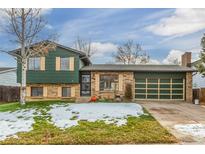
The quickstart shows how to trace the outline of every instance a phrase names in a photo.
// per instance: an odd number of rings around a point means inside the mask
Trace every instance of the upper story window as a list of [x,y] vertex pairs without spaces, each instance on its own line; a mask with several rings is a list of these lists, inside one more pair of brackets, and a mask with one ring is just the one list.
[[28,69],[31,70],[40,70],[40,57],[31,57],[33,58],[29,58],[28,63]]
[[60,70],[69,70],[70,69],[69,62],[69,58],[68,57],[66,58],[60,58]]

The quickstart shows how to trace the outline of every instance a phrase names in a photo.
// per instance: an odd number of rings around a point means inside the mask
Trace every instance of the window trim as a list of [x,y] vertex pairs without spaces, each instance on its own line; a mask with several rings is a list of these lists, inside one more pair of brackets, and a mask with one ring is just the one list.
[[[31,57],[29,59],[28,57],[28,62],[27,67],[29,71],[41,71],[41,57]],[[36,69],[35,64],[36,62],[34,61],[38,58],[39,60],[39,67],[40,68]],[[31,59],[35,60],[33,61],[34,65],[34,68],[32,69],[30,69],[30,59]]]
[[[60,57],[60,71],[70,71],[70,57]],[[62,69],[62,59],[67,59],[68,60],[68,64],[67,69]]]
[[[44,90],[43,86],[31,86],[30,91],[31,89],[31,94],[30,96],[33,98],[43,98],[43,94]],[[32,88],[42,88],[42,95],[40,96],[35,96],[31,95],[34,93],[32,93]]]
[[[72,88],[69,86],[62,86],[61,89],[61,97],[64,98],[71,98],[71,92]],[[70,96],[63,96],[63,88],[70,88]]]
[[[119,75],[117,74],[100,74],[99,77],[99,91],[102,92],[111,92],[118,91],[119,83]],[[103,76],[111,76],[116,77],[116,82],[114,79],[114,83],[116,83],[116,89],[111,89],[113,88],[109,89],[103,89],[105,88],[101,89],[101,81],[102,83],[101,78]]]

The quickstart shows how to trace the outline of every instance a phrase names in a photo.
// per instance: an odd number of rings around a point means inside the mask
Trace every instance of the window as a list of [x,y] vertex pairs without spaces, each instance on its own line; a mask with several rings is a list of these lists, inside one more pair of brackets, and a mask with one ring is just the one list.
[[117,89],[118,80],[118,76],[116,75],[100,75],[100,89],[101,91],[106,90],[113,90]]
[[87,83],[90,82],[90,75],[82,75],[82,81],[83,83]]
[[71,97],[71,88],[69,87],[62,87],[62,97]]
[[69,70],[69,58],[68,57],[66,58],[60,58],[60,69],[63,70]]
[[31,87],[31,96],[38,97],[43,96],[43,87]]
[[28,66],[29,70],[40,70],[40,57],[32,57],[34,58],[29,58],[29,61]]

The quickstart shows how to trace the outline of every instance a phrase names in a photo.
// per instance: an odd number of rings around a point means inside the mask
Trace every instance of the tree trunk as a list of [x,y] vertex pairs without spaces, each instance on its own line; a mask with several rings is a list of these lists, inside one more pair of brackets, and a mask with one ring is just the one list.
[[21,86],[21,94],[20,101],[21,105],[24,105],[26,101],[26,77],[27,63],[27,59],[25,58],[23,59],[22,60],[22,71]]
[[26,25],[25,17],[24,8],[21,9],[22,12],[21,17],[22,22],[21,29],[22,27],[21,37],[22,41],[21,39],[21,54],[23,58],[22,59],[22,70],[21,85],[21,97],[20,104],[23,105],[25,104],[26,100],[26,78],[27,62],[27,58],[25,50],[25,23]]

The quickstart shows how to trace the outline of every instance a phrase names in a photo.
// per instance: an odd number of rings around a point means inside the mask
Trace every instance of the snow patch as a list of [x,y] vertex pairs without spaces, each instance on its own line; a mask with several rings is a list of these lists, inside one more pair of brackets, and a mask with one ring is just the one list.
[[33,109],[24,109],[20,110],[12,112],[0,112],[0,140],[3,140],[9,137],[13,136],[16,138],[18,137],[14,134],[21,132],[28,132],[32,130],[33,129],[32,126],[34,123],[35,122],[33,118],[35,114],[33,114],[37,111]]
[[183,133],[193,136],[200,138],[205,138],[205,125],[201,124],[177,124],[179,125],[175,125],[174,128],[177,130],[182,132]]
[[67,128],[78,125],[78,121],[83,120],[91,122],[94,122],[98,120],[102,120],[107,124],[116,124],[117,126],[126,125],[128,116],[133,116],[137,117],[144,114],[142,106],[138,104],[132,103],[84,103],[82,104],[77,104],[57,105],[52,105],[52,107],[50,111],[48,111],[48,114],[52,117],[51,119],[52,123],[58,127],[63,128]]

